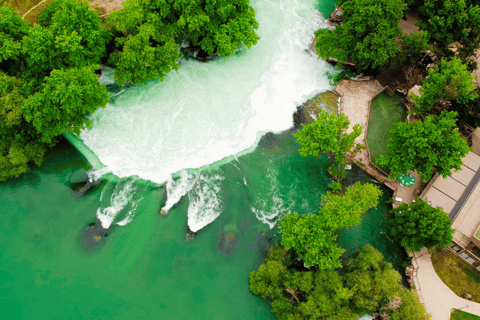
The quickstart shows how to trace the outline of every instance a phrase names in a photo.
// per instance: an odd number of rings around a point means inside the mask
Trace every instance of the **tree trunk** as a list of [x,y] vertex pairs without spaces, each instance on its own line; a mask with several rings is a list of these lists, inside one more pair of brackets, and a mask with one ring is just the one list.
[[297,292],[298,291],[288,288],[284,289],[284,290],[292,295],[296,300],[300,305],[300,302],[296,294]]

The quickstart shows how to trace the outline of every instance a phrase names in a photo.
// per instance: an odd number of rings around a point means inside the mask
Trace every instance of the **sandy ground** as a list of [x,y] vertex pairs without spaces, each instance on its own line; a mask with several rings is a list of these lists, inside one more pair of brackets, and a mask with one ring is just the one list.
[[402,30],[406,34],[418,32],[420,28],[416,26],[415,23],[420,20],[418,14],[419,13],[412,13],[410,12],[406,14],[406,16],[407,20],[400,19],[399,26]]
[[428,313],[432,314],[432,320],[449,320],[452,309],[460,309],[464,311],[475,315],[480,316],[480,304],[459,297],[443,283],[434,270],[430,255],[427,250],[424,248],[419,252],[414,253],[415,257],[413,264],[416,271],[416,276],[414,276],[414,282],[421,300],[425,305]]
[[92,0],[88,2],[92,8],[98,7],[103,8],[105,9],[107,13],[111,12],[111,11],[122,8],[122,3],[127,0]]

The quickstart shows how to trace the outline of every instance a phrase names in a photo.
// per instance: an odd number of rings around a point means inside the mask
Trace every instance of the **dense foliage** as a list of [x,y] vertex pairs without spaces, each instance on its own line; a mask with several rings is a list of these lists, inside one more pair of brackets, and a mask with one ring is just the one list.
[[110,28],[105,28],[97,13],[89,7],[88,2],[77,0],[57,0],[51,2],[40,14],[37,25],[29,26],[13,8],[0,6],[0,162],[1,166],[0,181],[15,177],[26,171],[29,163],[41,164],[46,150],[57,143],[62,132],[70,132],[79,135],[81,130],[90,125],[87,116],[106,104],[109,98],[105,87],[101,86],[95,73],[101,63],[109,62],[116,68],[115,79],[121,86],[128,82],[139,84],[149,79],[162,78],[172,70],[178,70],[182,46],[188,42],[191,47],[197,47],[207,54],[223,56],[231,55],[241,46],[252,47],[259,39],[255,32],[258,27],[253,8],[249,4],[249,0],[228,1],[203,0],[175,1],[129,0],[123,3],[124,9],[113,13],[107,19]]
[[42,164],[44,155],[47,149],[47,145],[38,141],[35,129],[27,123],[22,114],[22,107],[25,101],[25,97],[21,92],[23,81],[17,78],[8,76],[4,73],[0,71],[0,169],[0,181],[19,176],[28,170],[28,163]]
[[422,121],[415,121],[410,123],[402,122],[394,124],[390,134],[387,146],[389,154],[379,156],[378,161],[380,165],[388,167],[390,169],[392,177],[396,177],[411,170],[415,170],[423,180],[430,180],[434,171],[445,177],[452,175],[451,170],[460,170],[463,162],[462,159],[466,154],[472,150],[456,129],[456,112],[443,112],[439,115],[429,115]]
[[370,245],[363,246],[348,262],[342,275],[333,270],[302,269],[285,249],[278,245],[270,249],[265,263],[260,266],[258,270],[251,273],[250,280],[250,290],[254,293],[271,300],[273,311],[278,319],[314,319],[347,320],[356,319],[360,314],[380,312],[391,319],[407,319],[428,320],[429,317],[415,293],[403,288],[399,284],[400,276],[375,248]]
[[341,266],[338,259],[345,252],[335,242],[337,238],[337,234],[340,229],[349,227],[361,223],[363,214],[367,212],[370,208],[377,206],[379,197],[381,192],[377,186],[370,184],[364,184],[356,183],[346,189],[343,195],[334,194],[329,192],[321,198],[323,205],[318,214],[301,215],[296,212],[285,216],[281,219],[282,246],[288,250],[293,249],[304,262],[306,267],[317,266],[322,270],[332,270]]
[[40,15],[39,24],[30,29],[27,35],[22,42],[27,74],[41,80],[54,69],[64,69],[99,64],[106,51],[106,42],[109,36],[109,31],[101,26],[101,22],[96,12],[90,9],[88,3],[75,0],[58,0],[51,3]]
[[338,115],[325,111],[321,111],[318,115],[316,120],[307,125],[302,125],[303,128],[295,134],[296,142],[302,146],[300,150],[300,155],[305,157],[310,156],[317,156],[321,153],[326,153],[329,155],[331,164],[329,170],[334,178],[343,176],[342,172],[347,163],[346,160],[346,154],[349,152],[354,152],[357,147],[364,147],[355,145],[355,140],[362,132],[362,127],[356,123],[351,133],[346,133],[350,123],[347,117],[343,114]]
[[40,90],[27,99],[22,109],[25,119],[33,124],[38,133],[39,141],[49,143],[56,137],[66,131],[80,136],[80,130],[90,125],[90,121],[84,116],[94,112],[100,107],[104,107],[109,100],[107,89],[98,82],[98,76],[92,72],[99,66],[93,66],[81,68],[72,68],[65,70],[54,70],[42,85]]
[[15,177],[27,171],[29,162],[39,165],[43,162],[45,152],[57,143],[62,132],[66,131],[78,134],[89,122],[86,116],[94,112],[99,107],[104,107],[109,99],[106,88],[100,85],[95,70],[99,68],[98,64],[105,54],[105,45],[111,32],[102,27],[100,19],[96,13],[89,8],[88,3],[74,0],[59,0],[51,3],[41,14],[38,25],[32,27],[21,20],[20,16],[10,8],[0,7],[0,43],[0,161],[1,165],[0,182]]
[[435,113],[434,109],[441,110],[445,109],[446,105],[451,105],[453,101],[457,105],[465,105],[470,101],[478,97],[477,88],[473,81],[471,72],[467,70],[465,65],[459,59],[455,58],[449,61],[442,58],[440,67],[435,65],[433,70],[429,71],[428,76],[423,82],[423,86],[419,90],[421,94],[420,97],[413,95],[415,102],[415,107],[414,111],[421,114],[426,113]]
[[402,245],[417,251],[424,247],[431,248],[437,247],[444,248],[451,244],[454,230],[451,227],[451,221],[447,214],[440,208],[433,208],[426,202],[419,199],[415,202],[408,203],[408,205],[404,203],[392,210],[393,218],[389,220],[389,231],[393,238],[399,241]]
[[423,19],[418,23],[421,29],[428,32],[432,40],[436,42],[439,48],[445,50],[449,44],[455,41],[461,42],[469,48],[470,54],[478,47],[480,38],[480,9],[477,1],[461,0],[426,0],[420,8],[421,18]]
[[350,61],[357,65],[360,70],[369,69],[374,69],[385,64],[391,59],[396,57],[400,50],[395,40],[401,35],[401,31],[398,25],[405,8],[405,3],[401,0],[349,0],[342,3],[343,15],[343,25],[337,26],[335,30],[321,29],[316,32],[316,51],[320,58],[325,60],[331,57],[336,58],[342,61]]
[[230,0],[219,2],[211,0],[170,1],[134,0],[128,0],[123,5],[123,9],[108,15],[107,22],[109,26],[121,32],[116,39],[116,50],[111,56],[110,61],[116,68],[115,79],[120,85],[127,81],[138,84],[150,79],[163,78],[172,70],[178,70],[179,65],[181,41],[189,47],[198,48],[205,54],[209,55],[216,54],[220,56],[232,55],[240,46],[244,45],[249,48],[258,42],[259,38],[255,31],[258,27],[258,23],[255,19],[254,9],[249,5],[249,0],[234,1]]

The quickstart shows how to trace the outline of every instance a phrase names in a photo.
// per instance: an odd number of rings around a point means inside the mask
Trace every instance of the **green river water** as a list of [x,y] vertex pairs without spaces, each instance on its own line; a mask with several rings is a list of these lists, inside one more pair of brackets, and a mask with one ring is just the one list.
[[[179,200],[169,204],[168,214],[163,216],[158,213],[164,205],[165,189],[159,181],[154,182],[136,177],[108,174],[103,176],[101,183],[79,197],[77,192],[82,184],[74,183],[90,165],[79,152],[66,140],[49,152],[42,168],[34,168],[18,179],[0,184],[0,303],[2,319],[275,319],[268,302],[250,293],[248,287],[249,274],[261,264],[269,248],[279,240],[278,218],[295,210],[301,213],[316,213],[319,208],[321,195],[326,193],[331,180],[326,171],[327,158],[302,158],[289,130],[282,133],[264,135],[255,148],[217,162],[174,174],[169,183],[169,201],[176,196]],[[382,186],[383,194],[380,205],[366,214],[361,225],[340,232],[339,244],[347,250],[345,257],[367,243],[371,243],[397,266],[404,257],[401,248],[386,236],[385,229],[390,191]],[[108,123],[108,112],[95,119],[89,138],[102,161],[119,160],[110,149],[102,153],[102,146],[123,150],[126,158],[139,152],[108,138],[102,140],[95,136],[98,122]],[[83,246],[82,237],[87,226],[96,221],[98,216],[110,218],[112,224],[107,235],[96,249],[88,250]],[[106,110],[128,121],[132,118],[122,113],[125,108],[141,114],[143,102],[122,105],[122,95]],[[326,16],[333,10],[335,1],[294,1],[304,11],[319,9]],[[260,18],[269,12],[261,6],[277,7],[286,12],[291,9],[292,2],[255,1]],[[350,185],[356,181],[375,182],[357,168],[352,168],[345,182]],[[167,80],[164,85],[152,82],[142,87],[152,95],[170,87]],[[192,241],[185,238],[190,227],[199,230]],[[130,100],[136,100],[135,90],[129,90]],[[184,75],[190,72],[186,64]],[[137,175],[149,175],[145,170]],[[145,118],[155,115],[149,111]],[[148,132],[148,124],[141,129]],[[135,172],[133,164],[128,172]],[[154,153],[144,156],[155,158]],[[244,110],[241,115],[252,111]]]

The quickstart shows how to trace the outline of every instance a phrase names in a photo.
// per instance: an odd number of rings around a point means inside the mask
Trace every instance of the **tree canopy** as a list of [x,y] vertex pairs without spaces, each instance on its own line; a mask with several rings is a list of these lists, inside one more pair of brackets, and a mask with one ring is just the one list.
[[450,61],[443,59],[439,68],[436,64],[433,70],[429,70],[428,77],[423,82],[423,86],[419,89],[421,96],[412,95],[415,102],[415,113],[433,113],[432,108],[440,102],[455,101],[457,105],[465,105],[470,101],[478,97],[477,88],[473,81],[471,72],[467,70],[466,66],[459,59],[455,58]]
[[15,12],[13,8],[0,6],[0,70],[7,72],[13,60],[17,60],[22,52],[22,47],[21,40],[27,33],[30,27],[28,23],[22,20],[20,16]]
[[40,90],[26,100],[22,108],[26,121],[31,122],[37,131],[40,141],[46,143],[51,143],[54,138],[65,131],[80,135],[80,130],[90,125],[90,121],[85,116],[95,112],[99,107],[105,107],[109,99],[108,93],[105,87],[101,85],[94,71],[99,66],[90,66],[92,67],[74,68],[70,68],[66,70],[54,70],[42,85]]
[[47,149],[45,145],[37,141],[35,129],[23,119],[22,108],[26,98],[21,92],[23,81],[17,78],[8,76],[4,73],[0,71],[0,169],[0,181],[4,181],[10,178],[18,177],[23,173],[27,171],[29,163],[42,164],[44,155]]
[[107,18],[107,25],[123,33],[116,38],[117,47],[111,56],[110,61],[116,68],[115,79],[121,85],[126,81],[138,84],[160,77],[161,81],[172,70],[178,70],[180,56],[180,42],[185,41],[189,46],[199,48],[208,55],[216,54],[220,56],[232,55],[240,46],[244,45],[249,48],[258,42],[259,38],[255,31],[258,27],[254,10],[249,4],[249,0],[234,1],[230,0],[219,2],[211,0],[168,1],[136,0],[128,0],[123,5],[123,9],[112,13]]
[[441,49],[446,50],[449,44],[455,41],[462,42],[471,48],[471,52],[478,47],[478,43],[480,38],[480,9],[478,5],[475,1],[456,0],[426,0],[420,8],[420,11],[422,20],[418,22],[421,29],[428,32],[432,40],[434,40]]
[[444,248],[451,244],[454,230],[451,227],[451,221],[447,213],[443,212],[442,208],[433,208],[425,201],[418,199],[416,202],[412,202],[408,205],[404,203],[391,211],[394,216],[388,223],[389,231],[393,238],[400,242],[402,245],[417,251],[424,247],[430,249],[435,247]]
[[348,0],[341,3],[343,11],[343,25],[337,26],[335,30],[321,29],[316,32],[316,51],[320,58],[325,60],[331,57],[344,61],[350,61],[357,65],[360,70],[373,69],[386,64],[389,60],[397,56],[400,51],[395,40],[401,35],[401,31],[398,25],[406,5],[402,0]]
[[301,130],[294,134],[297,143],[303,147],[299,150],[301,156],[305,157],[310,156],[317,156],[321,153],[326,153],[329,155],[331,164],[330,168],[330,172],[334,177],[339,175],[336,163],[342,171],[346,164],[346,154],[353,151],[352,148],[363,147],[355,145],[355,140],[362,132],[362,127],[357,124],[353,127],[353,132],[347,133],[350,122],[344,114],[337,115],[326,111],[320,111],[315,121],[307,125],[303,125]]
[[50,4],[41,13],[38,25],[34,25],[23,40],[23,51],[28,68],[29,75],[33,75],[41,80],[52,70],[99,64],[106,51],[106,43],[109,37],[109,30],[102,27],[100,19],[97,13],[89,8],[88,3],[75,0],[56,0]]
[[365,245],[362,249],[358,251],[352,259],[347,264],[347,273],[345,276],[345,283],[346,287],[353,291],[352,300],[352,309],[356,312],[361,314],[374,312],[379,309],[384,301],[392,300],[398,295],[400,288],[399,283],[402,277],[393,268],[391,264],[385,261],[383,255],[370,245]]
[[305,266],[310,267],[316,265],[323,270],[330,270],[340,267],[339,257],[343,254],[344,250],[335,243],[339,229],[349,227],[361,223],[362,219],[362,215],[372,208],[377,206],[379,197],[382,193],[377,186],[370,184],[364,184],[356,183],[346,189],[344,195],[339,195],[328,192],[322,199],[323,207],[319,210],[320,215],[313,214],[301,215],[296,212],[283,217],[280,223],[282,236],[282,246],[288,250],[293,249],[303,259]]
[[250,290],[254,293],[271,300],[273,312],[278,319],[306,319],[349,320],[358,318],[360,314],[380,312],[391,316],[393,320],[402,319],[410,319],[427,320],[430,319],[415,293],[402,288],[399,282],[401,277],[376,249],[369,244],[358,250],[347,263],[345,271],[342,275],[333,270],[306,270],[297,265],[288,252],[279,245],[270,249],[266,262],[250,275]]
[[452,175],[451,170],[460,170],[463,162],[462,158],[473,149],[468,147],[467,143],[460,135],[456,128],[456,112],[443,112],[439,115],[429,115],[422,121],[416,121],[409,123],[403,122],[395,123],[390,133],[390,138],[387,144],[389,154],[379,156],[378,161],[381,166],[385,166],[390,169],[392,177],[396,177],[411,170],[415,170],[423,180],[430,180],[434,171],[445,177]]

